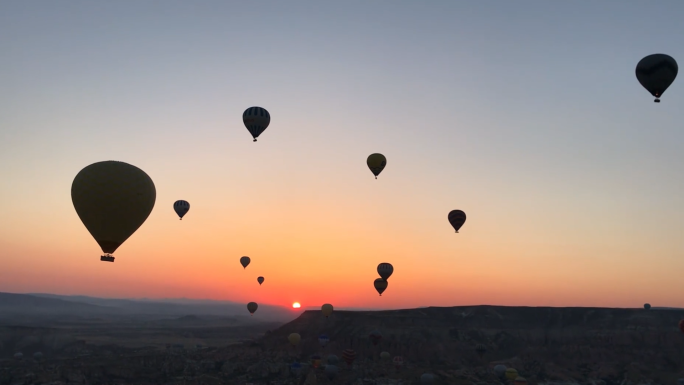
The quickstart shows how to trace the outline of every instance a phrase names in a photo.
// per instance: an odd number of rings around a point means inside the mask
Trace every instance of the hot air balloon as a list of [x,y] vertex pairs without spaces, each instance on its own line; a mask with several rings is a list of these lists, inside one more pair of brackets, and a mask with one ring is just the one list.
[[528,383],[526,379],[520,376],[517,376],[514,381],[514,385],[526,385]]
[[264,277],[260,276],[257,279],[258,283],[261,285],[264,281]]
[[254,302],[250,302],[247,304],[247,308],[251,315],[252,313],[252,316],[257,309],[258,308],[258,304]]
[[642,86],[655,97],[654,102],[659,103],[663,93],[672,84],[676,77],[678,72],[678,66],[676,61],[668,55],[662,54],[652,54],[641,59],[638,63],[635,71],[637,79]]
[[327,363],[330,365],[334,365],[338,363],[339,361],[339,357],[333,354],[332,354],[327,357]]
[[314,368],[318,368],[320,366],[321,360],[321,356],[317,354],[313,354],[311,357],[311,363]]
[[351,366],[356,356],[356,352],[352,349],[345,349],[342,353],[342,359],[349,365],[347,366]]
[[270,122],[270,115],[266,109],[259,107],[250,107],[244,111],[243,116],[243,122],[246,127],[250,133],[253,137],[253,141],[256,142],[260,134],[269,126]]
[[297,376],[300,374],[302,366],[301,365],[299,362],[295,362],[290,365],[290,367],[291,371]]
[[301,340],[301,336],[297,333],[291,333],[288,337],[288,341],[295,347],[298,345]]
[[383,280],[387,280],[393,273],[393,266],[389,263],[380,263],[377,268],[377,271],[380,276]]
[[174,210],[177,214],[179,217],[181,221],[183,217],[189,210],[190,206],[188,202],[184,200],[179,200],[175,202],[173,206]]
[[678,324],[678,328],[684,333],[684,319],[680,320]]
[[332,381],[337,375],[338,373],[338,367],[335,365],[328,364],[325,368],[325,373],[328,379]]
[[380,358],[384,360],[386,360],[390,358],[390,353],[386,351],[384,351],[380,353]]
[[387,281],[382,279],[383,278],[377,278],[374,282],[374,286],[377,291],[379,294],[381,296],[383,292],[387,289],[388,283]]
[[518,373],[516,369],[512,368],[507,368],[505,372],[505,378],[512,381],[516,378],[518,377]]
[[101,256],[101,261],[114,262],[114,257],[110,255],[119,247],[143,224],[150,214],[154,206],[156,198],[156,190],[152,179],[142,170],[132,165],[123,162],[113,161],[104,161],[91,164],[80,171],[74,179],[71,188],[72,202],[79,217],[87,229],[100,246],[105,255]]
[[330,340],[328,336],[324,334],[322,334],[318,337],[318,341],[321,347],[325,347],[329,342]]
[[250,263],[251,261],[249,257],[245,256],[244,256],[240,258],[240,263],[246,270],[246,268]]
[[371,341],[374,346],[377,346],[378,344],[382,339],[382,335],[380,331],[379,330],[375,330],[370,333],[369,337]]
[[466,215],[463,211],[459,210],[452,210],[448,215],[448,219],[450,223],[455,230],[457,234],[459,230],[462,226],[466,220]]
[[394,366],[398,369],[402,366],[403,366],[404,361],[402,356],[395,356],[392,361]]
[[377,179],[377,176],[382,172],[386,165],[386,159],[384,155],[378,153],[374,153],[369,155],[367,159],[367,165],[371,171],[375,175],[375,179]]
[[424,373],[420,378],[421,384],[427,384],[425,385],[433,384],[434,382],[434,375],[430,373]]
[[499,364],[494,367],[494,371],[497,376],[503,379],[506,373],[507,367],[504,365]]
[[645,303],[647,304],[644,304],[644,309],[649,310],[651,309],[651,305],[649,303]]
[[332,314],[333,310],[333,305],[329,304],[324,304],[321,309],[323,314],[326,318],[330,316]]

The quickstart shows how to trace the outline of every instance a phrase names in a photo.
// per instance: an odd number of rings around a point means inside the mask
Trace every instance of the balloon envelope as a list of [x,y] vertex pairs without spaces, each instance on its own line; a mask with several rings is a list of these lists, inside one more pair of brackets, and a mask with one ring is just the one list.
[[86,166],[76,176],[72,183],[71,194],[73,205],[79,217],[87,229],[100,246],[103,252],[109,254],[113,253],[143,224],[150,214],[154,206],[156,198],[156,190],[152,179],[142,170],[132,165],[123,162],[113,161],[103,161]]
[[288,340],[293,346],[297,346],[299,343],[301,339],[301,336],[297,333],[292,333],[288,336]]
[[260,276],[257,279],[258,283],[261,285],[264,281],[264,277]]
[[350,366],[351,366],[356,356],[356,352],[352,349],[345,349],[342,353],[342,359]]
[[179,200],[175,202],[173,206],[175,211],[181,220],[182,220],[183,216],[189,211],[190,205],[187,201],[183,200]]
[[318,338],[319,343],[321,347],[325,347],[329,342],[330,340],[328,336],[324,334],[321,334]]
[[244,256],[240,258],[240,264],[245,268],[249,265],[251,261],[249,257],[245,256]]
[[506,379],[511,380],[513,380],[518,377],[518,373],[516,369],[512,368],[507,368],[505,372],[505,375]]
[[377,271],[380,276],[383,280],[387,280],[393,273],[393,266],[389,263],[380,263],[377,268]]
[[387,289],[388,285],[388,283],[387,281],[382,279],[383,278],[377,278],[374,282],[374,286],[376,290],[380,295],[381,296],[383,292]]
[[251,107],[245,110],[243,114],[243,122],[246,127],[250,133],[253,137],[253,141],[256,142],[260,134],[269,126],[270,122],[270,115],[267,110],[261,107],[255,107]]
[[659,99],[665,91],[672,84],[676,77],[678,72],[678,66],[675,60],[671,56],[663,54],[652,54],[641,59],[638,63],[635,71],[637,79],[642,86],[656,98],[654,102],[659,102]]
[[333,305],[329,304],[324,304],[321,309],[323,314],[326,318],[330,316],[332,314],[333,310]]
[[333,380],[337,375],[338,371],[338,367],[336,365],[328,364],[325,368],[325,373],[329,380]]
[[644,304],[644,308],[647,310],[648,310],[652,307],[651,306],[649,303],[645,303],[647,304]]
[[386,351],[384,351],[380,353],[380,356],[381,358],[386,360],[390,358],[390,353]]
[[449,222],[455,230],[457,234],[459,230],[460,229],[466,220],[466,215],[463,211],[459,210],[453,210],[448,214],[448,218]]
[[258,304],[254,302],[249,302],[247,305],[248,312],[249,311],[252,315],[258,308]]
[[378,153],[370,154],[367,160],[367,165],[376,178],[380,174],[387,164],[386,159],[384,155]]

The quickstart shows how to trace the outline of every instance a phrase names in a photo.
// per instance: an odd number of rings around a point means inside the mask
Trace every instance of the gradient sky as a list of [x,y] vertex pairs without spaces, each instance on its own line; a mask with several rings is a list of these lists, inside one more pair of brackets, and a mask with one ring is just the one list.
[[[341,1],[178,1],[8,0],[0,2],[0,213],[0,291],[81,294],[109,297],[175,297],[219,299],[288,305],[298,300],[306,307],[329,302],[337,306],[386,308],[482,304],[576,306],[682,306],[684,153],[684,87],[678,78],[657,105],[637,81],[633,70],[642,56],[662,52],[684,62],[684,1],[603,0]],[[116,263],[99,262],[101,251],[78,218],[70,198],[71,181],[83,166],[109,159],[128,162],[146,171],[156,183],[157,203],[146,223],[116,251]],[[242,112],[253,104],[269,109],[272,123],[255,144],[241,121]],[[396,269],[382,298],[372,288],[379,262],[391,262]],[[375,151],[385,154],[389,163],[377,181],[367,168],[366,157]],[[462,208],[469,217],[459,235],[448,225],[447,212]],[[176,199],[189,200],[192,209],[181,222],[171,207]],[[250,255],[253,263],[244,271],[237,260]],[[255,280],[259,274],[267,278],[260,288]]]

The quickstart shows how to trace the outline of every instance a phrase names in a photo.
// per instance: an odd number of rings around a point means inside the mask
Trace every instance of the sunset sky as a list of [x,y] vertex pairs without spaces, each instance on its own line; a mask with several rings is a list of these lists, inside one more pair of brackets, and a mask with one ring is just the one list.
[[[637,307],[648,301],[654,306],[684,306],[684,214],[684,80],[677,78],[658,105],[636,80],[634,66],[646,54],[665,53],[684,63],[683,0],[466,1],[179,1],[8,0],[0,2],[0,213],[0,291],[90,295],[106,297],[204,298],[289,306],[297,300],[306,308],[328,302],[338,307],[393,308],[474,304]],[[70,196],[71,181],[83,167],[102,160],[121,160],[143,169],[155,182],[158,200],[147,222],[115,252],[116,263],[102,263],[101,251],[76,214]],[[243,111],[253,105],[268,109],[272,123],[255,144],[241,120]],[[396,269],[382,298],[372,288],[378,262],[391,262]],[[382,152],[389,163],[376,181],[365,164],[367,155]],[[449,225],[446,214],[454,209],[464,210],[469,217],[458,235]],[[171,205],[180,198],[191,202],[190,212],[180,222]],[[238,262],[244,254],[253,260],[246,270]],[[266,277],[261,288],[255,278]]]

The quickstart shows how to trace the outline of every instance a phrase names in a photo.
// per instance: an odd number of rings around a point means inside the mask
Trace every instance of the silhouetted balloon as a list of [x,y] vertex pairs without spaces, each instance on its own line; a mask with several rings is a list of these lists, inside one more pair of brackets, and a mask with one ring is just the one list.
[[253,141],[256,142],[260,134],[269,126],[270,122],[270,115],[266,109],[259,107],[250,107],[244,111],[243,116],[243,122],[246,127],[250,133],[253,137]]
[[635,72],[638,80],[641,85],[656,98],[654,102],[660,103],[659,99],[668,87],[672,84],[676,77],[678,72],[678,66],[675,60],[668,55],[662,54],[652,54],[641,59],[637,65]]
[[649,303],[645,303],[647,304],[644,304],[644,309],[648,310],[651,309],[651,305]]
[[377,345],[382,339],[382,335],[380,331],[379,330],[375,330],[370,333],[369,337],[373,345],[377,346]]
[[393,266],[389,263],[380,263],[377,268],[377,271],[380,276],[383,280],[387,280],[393,273]]
[[434,375],[430,373],[423,373],[420,378],[421,384],[425,384],[428,385],[433,384],[434,380]]
[[321,356],[317,354],[313,354],[311,357],[311,364],[313,368],[318,368],[320,365],[321,360]]
[[293,346],[297,346],[300,342],[301,340],[301,336],[297,333],[292,333],[288,336],[288,340]]
[[390,358],[390,353],[386,351],[384,351],[380,353],[380,355],[381,359],[382,359],[386,360]]
[[174,210],[177,214],[179,217],[181,221],[183,217],[189,210],[190,206],[189,202],[188,202],[184,200],[179,200],[175,202],[173,206]]
[[376,180],[378,175],[382,172],[385,167],[387,163],[386,159],[384,155],[377,153],[375,153],[368,156],[367,161],[367,165],[371,171],[375,176]]
[[334,365],[338,363],[339,361],[339,357],[333,354],[330,354],[327,359],[327,363],[330,365]]
[[247,304],[247,308],[249,312],[253,315],[256,310],[257,310],[258,306],[258,304],[254,302],[250,302]]
[[[104,161],[91,164],[80,171],[74,179],[71,188],[71,196],[74,207],[79,217],[87,229],[100,246],[103,252],[107,254],[113,253],[143,224],[150,214],[154,206],[156,198],[156,190],[152,179],[142,170],[132,165],[123,162],[113,161]],[[103,256],[100,260],[113,262],[113,256]]]
[[494,367],[494,371],[497,376],[501,378],[503,378],[504,377],[506,373],[507,367],[504,365],[499,364]]
[[351,366],[356,356],[356,352],[352,349],[345,349],[342,353],[342,359],[350,366]]
[[387,289],[388,285],[388,283],[387,281],[382,279],[383,278],[377,278],[374,282],[374,286],[377,291],[380,295],[381,296],[383,292]]
[[249,257],[245,256],[244,256],[240,258],[240,263],[246,270],[246,268],[250,263],[251,261]]
[[395,356],[392,361],[395,367],[399,368],[399,367],[403,366],[404,361],[402,356]]
[[448,214],[448,218],[449,222],[455,230],[457,234],[459,230],[460,229],[466,220],[466,215],[463,211],[459,210],[453,210]]
[[684,319],[680,320],[678,324],[678,328],[684,333]]
[[264,281],[264,277],[260,276],[257,279],[258,283],[261,285]]
[[332,314],[333,310],[333,305],[329,304],[324,304],[321,309],[323,314],[326,318],[330,316]]
[[319,343],[321,347],[325,347],[329,342],[330,340],[328,336],[324,334],[321,334],[318,338]]

